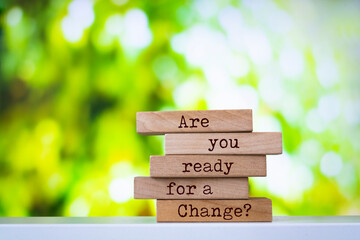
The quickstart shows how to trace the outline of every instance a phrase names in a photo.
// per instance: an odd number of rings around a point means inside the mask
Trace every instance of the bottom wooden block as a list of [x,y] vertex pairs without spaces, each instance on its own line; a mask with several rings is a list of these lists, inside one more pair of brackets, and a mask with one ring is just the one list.
[[272,222],[272,203],[270,199],[266,198],[252,198],[245,200],[157,200],[157,222]]

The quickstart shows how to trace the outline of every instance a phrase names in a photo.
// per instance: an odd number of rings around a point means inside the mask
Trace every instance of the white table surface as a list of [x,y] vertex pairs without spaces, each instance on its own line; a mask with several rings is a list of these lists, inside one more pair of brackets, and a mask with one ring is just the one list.
[[342,240],[349,239],[360,239],[360,216],[274,216],[273,222],[259,223],[156,223],[156,217],[56,217],[0,218],[0,240],[25,239],[49,239],[60,240],[85,239],[89,240],[96,239],[168,239],[204,239],[208,240],[213,239],[278,239],[294,240],[297,239],[338,239]]

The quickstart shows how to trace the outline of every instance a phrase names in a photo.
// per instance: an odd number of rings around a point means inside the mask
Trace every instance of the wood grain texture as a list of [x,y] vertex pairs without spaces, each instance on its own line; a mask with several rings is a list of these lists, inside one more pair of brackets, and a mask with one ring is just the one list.
[[206,133],[184,134],[165,134],[165,154],[242,154],[258,154],[262,155],[273,154],[282,154],[282,132],[253,132],[251,133]]
[[153,177],[253,177],[266,176],[266,155],[162,155],[160,156],[150,156],[150,176]]
[[180,133],[189,132],[193,133],[202,132],[249,132],[253,130],[252,117],[252,109],[243,109],[241,110],[217,110],[195,111],[169,111],[147,112],[137,112],[136,120],[137,124],[137,132],[144,135],[161,135],[167,133]]
[[161,178],[139,177],[135,177],[134,184],[134,198],[137,199],[247,199],[249,196],[249,189],[248,178]]
[[270,199],[266,198],[251,198],[247,200],[157,200],[157,222],[261,222],[272,222],[272,203]]

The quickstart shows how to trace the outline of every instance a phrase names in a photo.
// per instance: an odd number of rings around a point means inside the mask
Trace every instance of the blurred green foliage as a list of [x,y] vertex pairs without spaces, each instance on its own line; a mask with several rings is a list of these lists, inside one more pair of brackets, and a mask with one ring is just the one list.
[[132,200],[133,176],[148,175],[149,155],[163,154],[163,138],[139,136],[135,131],[136,111],[250,108],[254,109],[254,131],[282,131],[284,138],[284,155],[268,157],[268,178],[251,178],[251,196],[268,196],[273,199],[274,215],[340,215],[360,213],[360,100],[359,96],[360,56],[360,6],[358,1],[265,1],[131,1],[123,0],[101,1],[82,0],[56,1],[17,1],[1,3],[0,58],[0,216],[130,216],[155,214],[154,201]]

